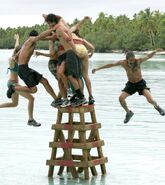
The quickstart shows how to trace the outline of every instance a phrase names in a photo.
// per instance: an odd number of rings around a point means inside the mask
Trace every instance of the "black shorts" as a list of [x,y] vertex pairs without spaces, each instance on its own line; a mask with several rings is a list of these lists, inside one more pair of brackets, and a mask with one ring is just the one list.
[[66,73],[65,72],[66,76],[72,76],[76,78],[81,78],[82,76],[82,64],[81,59],[77,56],[73,50],[68,50],[66,53],[66,63],[65,67],[66,71],[65,69]]
[[62,62],[66,60],[66,53],[64,53],[58,57],[58,63],[56,64],[61,65]]
[[18,70],[18,74],[19,76],[24,82],[28,87],[34,87],[39,84],[40,81],[42,77],[42,75],[36,71],[30,68],[29,68],[27,64],[22,64],[24,65],[19,65]]
[[123,91],[131,95],[137,92],[140,94],[138,95],[143,95],[143,90],[146,89],[150,90],[151,89],[147,87],[146,82],[143,78],[141,81],[140,79],[140,81],[136,83],[132,83],[128,81],[126,84],[125,88],[121,91]]

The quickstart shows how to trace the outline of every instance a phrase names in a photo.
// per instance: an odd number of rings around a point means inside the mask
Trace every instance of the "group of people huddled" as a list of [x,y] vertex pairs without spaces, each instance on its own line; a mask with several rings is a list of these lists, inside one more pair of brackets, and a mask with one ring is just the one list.
[[[42,14],[43,17],[48,26],[48,30],[45,31],[39,34],[36,30],[32,30],[29,34],[29,36],[22,46],[19,45],[19,36],[17,33],[15,36],[15,48],[12,56],[9,60],[9,64],[10,76],[8,82],[7,98],[12,98],[12,102],[8,103],[0,104],[0,108],[7,107],[13,107],[17,106],[18,102],[18,96],[19,94],[29,100],[28,109],[29,116],[28,125],[38,126],[42,125],[36,121],[33,117],[33,112],[34,98],[32,94],[37,92],[37,86],[40,82],[52,97],[54,101],[50,104],[54,107],[64,107],[71,106],[76,107],[87,103],[90,104],[94,104],[94,99],[92,95],[92,91],[91,84],[88,74],[88,63],[89,57],[93,56],[94,50],[94,46],[90,43],[84,39],[80,37],[79,30],[81,26],[85,20],[90,20],[90,17],[86,17],[75,25],[71,27],[65,22],[63,18],[54,14]],[[58,82],[59,92],[57,96],[46,78],[44,78],[42,74],[30,68],[28,64],[33,53],[36,57],[40,55],[49,57],[49,63],[48,65],[49,69]],[[39,52],[35,50],[36,43],[41,40],[49,40],[49,54]],[[83,88],[83,82],[84,80],[89,94],[89,100],[88,103],[84,95]],[[23,80],[26,86],[19,85],[18,80],[18,76]]]
[[[93,97],[90,79],[88,73],[88,61],[94,52],[94,46],[79,35],[79,29],[85,20],[90,20],[90,17],[87,16],[75,25],[71,27],[67,24],[63,18],[54,14],[43,14],[43,18],[48,25],[48,30],[45,31],[39,34],[35,29],[31,31],[28,38],[21,47],[19,43],[19,35],[15,34],[15,47],[12,55],[9,61],[9,66],[10,74],[8,84],[7,97],[12,99],[12,102],[0,104],[0,108],[9,107],[17,107],[19,95],[20,95],[28,99],[28,111],[29,119],[27,124],[38,127],[42,125],[36,121],[33,116],[34,98],[32,94],[37,92],[37,86],[40,82],[53,99],[52,106],[55,107],[69,107],[67,106],[77,107],[84,104],[94,104],[95,101]],[[141,69],[141,63],[154,56],[156,52],[160,52],[163,50],[158,48],[144,57],[137,59],[132,51],[126,51],[126,58],[117,62],[108,64],[92,70],[92,73],[105,68],[109,68],[117,66],[122,66],[125,70],[127,75],[128,81],[119,98],[119,101],[126,113],[124,123],[128,123],[134,114],[128,107],[125,99],[129,96],[137,92],[141,95],[145,96],[148,102],[153,105],[156,110],[164,117],[165,112],[151,96],[150,90],[147,86],[145,81],[142,76]],[[28,64],[32,55],[49,57],[48,67],[50,71],[54,76],[58,83],[59,89],[58,95],[57,96],[46,78],[41,74],[34,70],[29,68]],[[49,53],[43,53],[35,50],[36,43],[41,40],[49,40]],[[89,100],[87,101],[84,95],[83,86],[83,81],[85,81],[89,96]],[[19,85],[18,76],[23,80],[26,86]]]

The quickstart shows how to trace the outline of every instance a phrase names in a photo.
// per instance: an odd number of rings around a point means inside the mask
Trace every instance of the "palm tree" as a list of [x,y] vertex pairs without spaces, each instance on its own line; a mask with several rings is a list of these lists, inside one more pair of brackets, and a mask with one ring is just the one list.
[[158,20],[156,20],[154,14],[159,13],[157,12],[151,12],[149,8],[147,9],[143,10],[145,11],[139,11],[141,12],[137,15],[136,19],[138,19],[138,22],[140,27],[142,31],[143,32],[147,34],[149,36],[151,47],[154,47],[155,45],[155,38],[157,31],[158,24]]

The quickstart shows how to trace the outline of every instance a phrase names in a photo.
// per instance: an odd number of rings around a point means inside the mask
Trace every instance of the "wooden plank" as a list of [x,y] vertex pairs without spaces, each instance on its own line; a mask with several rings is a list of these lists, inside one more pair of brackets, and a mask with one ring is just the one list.
[[58,108],[59,111],[63,113],[71,113],[69,112],[76,113],[82,113],[89,112],[93,111],[94,107],[94,105],[81,105],[83,106],[75,107],[71,107],[71,106],[63,108],[59,107],[61,108]]
[[47,160],[46,164],[50,166],[61,166],[76,167],[80,167],[84,168],[93,167],[97,165],[104,164],[109,161],[107,159],[105,156],[104,158],[100,158],[85,162],[86,161],[77,162],[79,161],[65,160]]
[[97,123],[93,124],[92,122],[92,124],[88,122],[89,123],[85,123],[85,125],[80,125],[80,122],[73,122],[73,125],[67,124],[69,123],[65,123],[58,125],[60,124],[56,125],[52,125],[52,129],[55,130],[75,130],[80,131],[78,130],[82,131],[91,130],[95,130],[101,128],[101,123]]
[[102,140],[98,140],[100,141],[94,141],[86,143],[75,143],[71,141],[61,142],[50,142],[49,146],[53,148],[65,148],[72,149],[70,148],[79,149],[89,149],[103,146],[104,145],[104,141]]

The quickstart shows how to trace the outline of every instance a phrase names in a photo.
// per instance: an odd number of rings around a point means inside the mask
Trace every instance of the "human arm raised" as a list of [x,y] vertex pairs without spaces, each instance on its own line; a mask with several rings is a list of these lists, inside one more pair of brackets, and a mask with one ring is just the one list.
[[122,63],[125,61],[117,61],[117,62],[109,64],[104,65],[98,68],[93,69],[92,71],[93,75],[96,71],[98,71],[102,69],[109,68],[122,65]]
[[139,59],[140,64],[141,63],[145,61],[146,61],[151,58],[158,52],[162,52],[164,50],[160,48],[157,48],[157,49],[148,54],[146,54],[148,55],[144,57]]
[[16,49],[19,45],[19,34],[18,33],[14,35],[15,42],[15,46],[14,49]]
[[32,36],[30,40],[33,44],[34,43],[38,41],[43,40],[47,37],[52,35],[51,34],[56,30],[53,28],[50,29],[45,31],[41,33],[37,36],[33,37]]
[[83,19],[76,24],[71,27],[70,30],[72,32],[76,32],[74,31],[79,30],[82,25],[82,23],[83,25],[86,20],[91,20],[91,17],[87,16],[86,15]]
[[15,34],[14,36],[15,42],[15,44],[12,56],[14,56],[16,54],[19,47],[19,34]]

